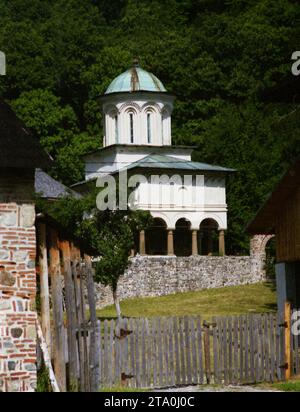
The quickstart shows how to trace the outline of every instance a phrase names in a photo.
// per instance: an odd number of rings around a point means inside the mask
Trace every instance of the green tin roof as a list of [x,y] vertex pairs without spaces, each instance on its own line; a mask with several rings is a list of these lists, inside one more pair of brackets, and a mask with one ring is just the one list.
[[167,91],[161,81],[154,75],[144,70],[135,62],[131,68],[114,79],[106,91],[105,94],[117,93],[122,92],[136,92],[140,91],[159,92],[165,92]]
[[131,170],[137,168],[167,169],[179,170],[194,171],[202,171],[221,172],[226,173],[235,172],[235,169],[232,169],[214,165],[199,162],[187,161],[183,160],[170,156],[161,155],[155,154],[151,154],[138,161],[137,161],[122,169],[123,170]]

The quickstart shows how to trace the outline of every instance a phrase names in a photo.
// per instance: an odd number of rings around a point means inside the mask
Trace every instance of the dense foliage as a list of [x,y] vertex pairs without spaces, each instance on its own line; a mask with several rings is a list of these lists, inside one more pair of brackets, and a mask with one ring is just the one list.
[[0,49],[7,54],[7,76],[0,79],[0,94],[13,104],[16,111],[37,134],[43,145],[57,161],[51,174],[68,185],[82,179],[83,167],[80,155],[102,145],[101,107],[97,99],[104,91],[114,77],[129,67],[134,56],[139,56],[142,67],[155,73],[177,97],[173,118],[173,143],[198,146],[193,159],[235,168],[239,171],[228,183],[229,224],[227,252],[242,253],[247,249],[248,243],[244,228],[286,167],[300,151],[300,115],[299,104],[300,78],[291,74],[291,55],[300,45],[300,7],[296,0],[130,0],[0,0]]
[[[117,288],[119,278],[125,271],[129,264],[129,258],[131,250],[136,247],[136,239],[139,231],[146,228],[151,225],[152,219],[149,212],[127,210],[101,211],[96,208],[96,201],[97,191],[96,188],[85,197],[78,199],[71,197],[65,197],[55,202],[50,202],[39,197],[36,198],[36,205],[39,211],[55,219],[58,224],[58,228],[63,236],[71,236],[81,247],[83,251],[98,258],[95,269],[95,280],[105,285],[111,287],[116,305],[118,305]],[[118,315],[120,310],[118,306],[117,310]]]

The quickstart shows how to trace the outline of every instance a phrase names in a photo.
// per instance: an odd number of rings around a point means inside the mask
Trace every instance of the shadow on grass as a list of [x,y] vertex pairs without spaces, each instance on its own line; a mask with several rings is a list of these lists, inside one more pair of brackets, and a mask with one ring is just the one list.
[[276,281],[269,281],[265,283],[266,287],[268,287],[272,292],[276,292],[277,288],[276,287]]
[[[277,310],[277,302],[273,302],[275,303],[267,303],[263,306],[265,307],[267,311],[276,312]],[[265,284],[268,289],[270,289],[271,292],[276,293],[277,289],[276,288],[276,282],[274,281],[268,281],[270,282],[266,282]]]

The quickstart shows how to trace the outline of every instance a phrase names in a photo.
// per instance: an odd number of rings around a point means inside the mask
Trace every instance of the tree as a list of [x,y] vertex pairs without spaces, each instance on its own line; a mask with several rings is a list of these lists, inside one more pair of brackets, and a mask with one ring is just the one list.
[[81,181],[84,169],[84,164],[81,158],[82,155],[98,147],[98,142],[86,132],[80,132],[76,115],[73,109],[70,105],[62,105],[60,97],[55,96],[50,90],[36,89],[32,91],[22,93],[19,98],[14,101],[12,105],[17,114],[34,133],[39,139],[43,147],[55,159],[55,164],[51,172],[53,177],[63,181],[66,185]]
[[249,242],[244,229],[246,222],[252,217],[284,169],[299,151],[300,121],[300,78],[291,74],[291,54],[298,49],[300,38],[300,8],[296,0],[168,0],[162,1],[136,0],[55,0],[51,2],[34,0],[0,0],[0,50],[7,54],[7,75],[0,78],[0,95],[11,102],[27,125],[35,131],[56,162],[51,174],[68,185],[84,179],[84,169],[81,154],[102,147],[102,111],[98,99],[113,78],[129,67],[133,57],[139,56],[142,67],[154,73],[176,97],[172,121],[173,143],[198,146],[193,158],[202,162],[214,163],[238,169],[234,177],[230,179],[227,188],[229,211],[228,249],[233,253],[245,253]]
[[118,210],[110,211],[112,210],[101,211],[96,208],[96,190],[92,190],[85,198],[79,199],[75,199],[71,197],[66,197],[54,202],[48,203],[41,199],[37,200],[37,207],[41,210],[55,218],[60,224],[66,233],[76,237],[86,250],[93,256],[99,258],[96,264],[95,273],[95,281],[111,287],[112,292],[118,318],[122,317],[117,291],[118,283],[120,276],[124,274],[129,264],[129,259],[130,253],[134,245],[135,236],[138,231],[142,229],[146,229],[151,223],[152,218],[148,212],[127,210],[125,211]]
[[121,311],[117,291],[118,282],[121,275],[123,275],[129,264],[129,259],[130,253],[134,245],[134,235],[138,230],[147,228],[151,220],[149,214],[144,212],[138,211],[134,212],[130,211],[106,211],[97,213],[97,226],[99,229],[99,240],[98,249],[101,255],[100,259],[96,266],[95,277],[96,281],[111,287],[118,318],[121,318]]

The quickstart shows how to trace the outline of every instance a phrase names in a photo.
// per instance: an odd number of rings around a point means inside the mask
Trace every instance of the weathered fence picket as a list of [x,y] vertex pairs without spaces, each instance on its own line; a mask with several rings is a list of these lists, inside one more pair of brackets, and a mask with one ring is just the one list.
[[[97,317],[91,258],[85,254],[83,259],[79,248],[69,241],[61,240],[56,233],[51,231],[49,250],[53,325],[52,337],[53,345],[52,350],[54,370],[60,390],[96,391],[101,387],[112,387],[119,384],[135,388],[155,388],[212,383],[225,384],[238,384],[268,381],[272,382],[287,379],[292,375],[300,373],[300,338],[298,334],[299,325],[292,323],[298,320],[298,311],[292,310],[290,303],[286,302],[284,313],[253,314],[225,317],[214,317],[211,323],[194,316],[165,318],[104,320],[99,322]],[[45,336],[49,325],[47,302],[44,301],[42,321]]]
[[[283,378],[284,355],[283,324],[274,314],[262,315],[235,316],[227,318],[214,317],[212,323],[206,322],[202,323],[200,318],[193,317],[173,318],[135,319],[124,320],[117,325],[116,321],[104,321],[104,327],[101,333],[101,385],[105,387],[122,383],[132,387],[149,388],[211,383],[231,384],[259,382],[264,380],[275,381]],[[299,341],[293,337],[294,365],[294,372],[299,369]],[[123,336],[119,338],[121,331]]]

